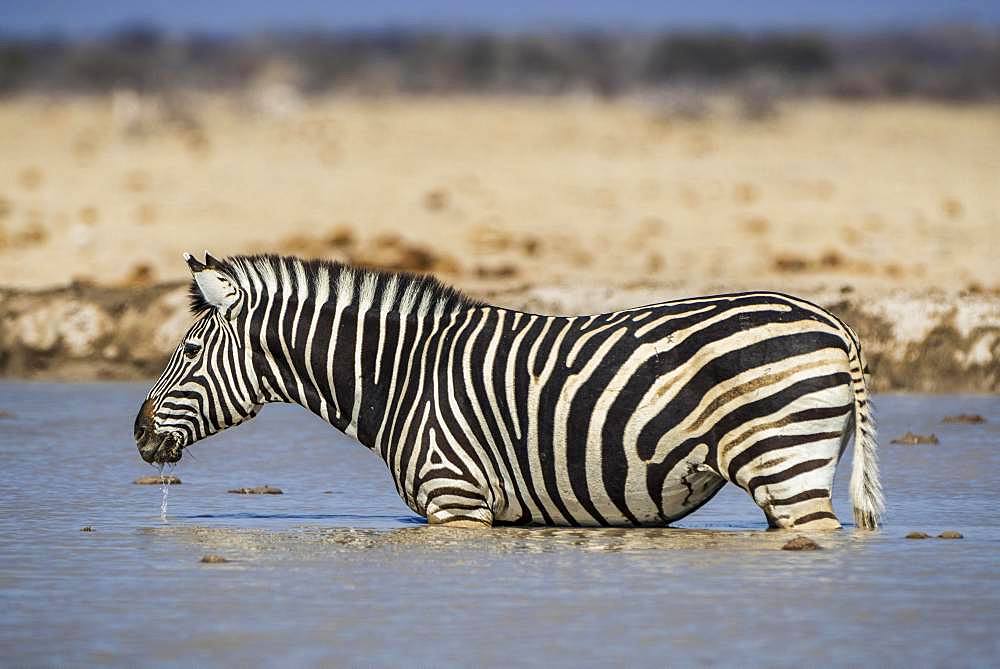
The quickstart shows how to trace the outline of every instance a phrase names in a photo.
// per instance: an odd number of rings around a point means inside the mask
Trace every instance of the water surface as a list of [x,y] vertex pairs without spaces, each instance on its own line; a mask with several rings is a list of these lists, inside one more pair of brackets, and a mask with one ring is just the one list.
[[[3,382],[0,390],[0,447],[5,486],[0,501],[0,651],[6,665],[279,664],[284,666],[438,664],[585,666],[613,663],[645,666],[733,664],[800,667],[804,665],[987,666],[998,657],[1000,620],[1000,399],[989,397],[884,396],[877,398],[889,516],[884,531],[814,534],[825,550],[806,553],[780,551],[787,534],[767,531],[762,514],[744,493],[731,486],[673,530],[500,529],[484,532],[429,528],[402,504],[381,461],[298,407],[270,406],[253,422],[192,447],[174,472],[184,483],[170,488],[167,523],[160,520],[160,487],[132,485],[133,478],[157,472],[140,460],[131,439],[132,419],[147,386],[130,384],[34,384]],[[849,521],[848,462],[841,464],[834,504],[843,522]],[[939,446],[896,446],[889,439],[906,431],[937,433]],[[284,496],[228,495],[229,488],[264,484],[281,487]],[[962,412],[982,413],[988,422],[981,425],[941,425],[942,416]],[[905,540],[911,529],[936,534],[948,528],[964,533],[964,540]],[[233,562],[206,566],[198,561],[206,553],[222,554]]]

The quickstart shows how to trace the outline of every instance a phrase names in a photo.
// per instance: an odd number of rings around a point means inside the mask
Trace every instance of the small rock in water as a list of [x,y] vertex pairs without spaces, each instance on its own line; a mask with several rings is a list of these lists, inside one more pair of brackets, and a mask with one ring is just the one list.
[[985,422],[985,418],[978,414],[969,414],[963,413],[957,415],[947,416],[942,419],[942,423],[957,424],[979,424]]
[[945,539],[960,539],[964,537],[960,532],[954,531],[945,531],[938,535],[938,538]]
[[918,531],[914,531],[907,534],[904,538],[911,539],[926,539],[931,537],[927,533]]
[[334,492],[331,490],[327,490],[323,491],[323,494],[331,494]]
[[806,550],[816,550],[821,548],[816,542],[804,536],[799,535],[790,540],[782,546],[782,550],[791,550],[795,551]]
[[214,564],[228,563],[230,560],[222,556],[213,554],[207,554],[202,557],[200,561],[201,563]]
[[245,487],[229,490],[228,493],[239,494],[265,494],[274,495],[283,494],[283,492],[280,488],[272,487],[268,485],[253,487]]
[[95,531],[93,527],[88,525],[89,526],[85,526],[80,529],[81,532],[93,532]]
[[181,479],[179,477],[172,475],[151,475],[149,476],[143,476],[135,480],[133,483],[141,485],[159,485],[163,484],[170,485],[178,485],[182,483]]
[[0,419],[13,418],[14,414],[4,410],[0,410]]
[[890,443],[897,444],[907,445],[930,444],[939,444],[939,441],[935,434],[925,435],[916,434],[908,431],[903,436],[893,439]]

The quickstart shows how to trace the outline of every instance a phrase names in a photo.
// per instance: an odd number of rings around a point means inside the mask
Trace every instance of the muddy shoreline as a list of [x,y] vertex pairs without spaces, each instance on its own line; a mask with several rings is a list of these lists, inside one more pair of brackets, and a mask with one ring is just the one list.
[[[82,284],[42,290],[0,289],[0,376],[8,378],[71,381],[149,379],[160,373],[168,355],[190,323],[185,283],[171,282],[139,288],[104,287]],[[827,308],[848,322],[860,335],[873,376],[874,391],[902,391],[948,393],[1000,393],[1000,296],[992,293],[956,293],[898,290],[877,295],[840,290],[794,291]],[[468,292],[491,303],[522,310],[544,313],[594,313],[645,304],[684,295],[703,294],[714,291],[669,286],[610,289],[584,286],[544,285],[529,287],[476,287]]]

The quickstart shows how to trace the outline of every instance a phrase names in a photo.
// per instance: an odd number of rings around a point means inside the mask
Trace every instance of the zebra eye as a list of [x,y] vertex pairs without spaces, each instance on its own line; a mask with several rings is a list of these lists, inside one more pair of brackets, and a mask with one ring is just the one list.
[[196,343],[190,342],[185,342],[183,350],[184,356],[189,359],[193,359],[198,353],[201,349],[201,345]]

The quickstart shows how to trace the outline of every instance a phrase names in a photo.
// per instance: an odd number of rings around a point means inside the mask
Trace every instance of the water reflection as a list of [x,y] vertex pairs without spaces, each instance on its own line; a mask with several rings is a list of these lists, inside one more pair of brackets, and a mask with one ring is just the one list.
[[217,520],[236,519],[243,520],[248,519],[271,520],[279,519],[288,520],[323,520],[347,522],[356,521],[369,522],[376,521],[390,521],[394,523],[409,524],[427,524],[423,518],[414,516],[345,514],[301,513],[266,513],[244,512],[233,512],[231,513],[213,513],[175,516],[179,519],[204,519]]
[[[299,558],[320,557],[329,552],[423,550],[438,552],[479,552],[487,554],[522,553],[554,553],[572,551],[618,553],[656,553],[681,550],[730,553],[778,550],[795,535],[809,536],[825,550],[853,548],[881,539],[882,535],[870,532],[845,530],[830,532],[744,531],[660,528],[523,528],[501,527],[488,530],[454,529],[423,524],[419,519],[401,518],[401,522],[414,520],[422,524],[394,529],[372,529],[341,527],[304,527],[291,530],[271,530],[192,526],[142,528],[142,532],[197,545],[206,549],[232,551],[249,554],[266,549],[280,549]],[[343,516],[320,516],[327,519],[349,520]]]

